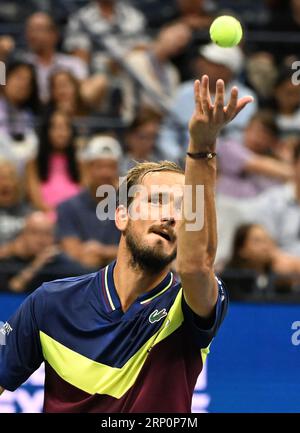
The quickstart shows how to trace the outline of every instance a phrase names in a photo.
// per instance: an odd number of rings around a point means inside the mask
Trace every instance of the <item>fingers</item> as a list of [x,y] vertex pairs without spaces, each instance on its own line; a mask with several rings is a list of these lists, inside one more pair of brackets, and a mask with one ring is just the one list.
[[202,78],[200,91],[201,93],[202,108],[205,115],[209,116],[211,111],[211,104],[209,88],[209,77],[206,75],[205,74]]
[[229,102],[225,110],[226,114],[226,117],[229,121],[235,114],[235,112],[237,108],[238,100],[238,89],[237,87],[233,87],[231,91],[230,101]]
[[242,98],[237,102],[237,104],[236,109],[234,114],[232,118],[229,120],[231,120],[236,117],[236,115],[250,103],[252,103],[254,101],[253,97],[249,96],[247,96]]
[[198,114],[202,114],[203,112],[201,100],[201,89],[200,91],[201,85],[200,80],[196,80],[194,84],[194,90],[195,108],[195,112]]
[[225,88],[224,81],[219,79],[216,84],[216,92],[214,110],[215,114],[215,118],[217,122],[222,123],[224,120],[224,110],[225,92]]

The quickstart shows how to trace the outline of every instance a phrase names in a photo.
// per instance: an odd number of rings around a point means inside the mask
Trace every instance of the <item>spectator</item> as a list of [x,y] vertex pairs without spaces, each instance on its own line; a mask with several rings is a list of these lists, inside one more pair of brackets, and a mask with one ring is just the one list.
[[19,171],[22,172],[25,162],[36,154],[37,140],[33,130],[34,126],[34,115],[38,112],[39,106],[38,95],[34,70],[31,65],[21,62],[14,62],[7,67],[6,80],[6,84],[0,97],[0,155],[5,158],[14,162],[17,166]]
[[[141,76],[143,80],[161,99],[170,104],[175,94],[180,79],[178,71],[171,62],[172,57],[182,52],[189,42],[191,38],[191,33],[189,29],[185,24],[180,23],[176,23],[164,27],[160,32],[148,49],[142,50],[136,50],[130,53],[127,57],[127,62],[135,72]],[[141,104],[158,110],[159,112],[159,107],[154,100],[147,95],[147,92],[143,92]]]
[[213,16],[209,12],[208,2],[205,0],[176,0],[175,11],[174,18],[179,19],[187,25],[193,30],[198,31],[204,30],[209,28],[213,20]]
[[158,161],[162,159],[162,157],[156,147],[156,144],[161,123],[161,117],[155,112],[147,110],[136,119],[128,130],[126,134],[125,147],[126,145],[126,155],[122,158],[121,169],[122,176],[126,174],[128,170],[134,166],[136,162],[149,161]]
[[0,262],[2,271],[0,286],[1,290],[10,290],[16,292],[32,291],[46,281],[54,279],[86,273],[89,271],[70,259],[61,252],[54,243],[54,222],[45,214],[41,212],[35,212],[27,217],[23,231],[18,237],[15,243],[15,247],[11,252],[10,256]]
[[299,134],[300,128],[300,83],[295,83],[292,77],[293,71],[289,68],[282,70],[275,85],[274,92],[276,119],[281,132],[284,136],[296,134]]
[[19,177],[15,167],[12,163],[3,159],[0,159],[0,258],[2,258],[10,248],[12,242],[20,232],[23,227],[25,217],[30,211],[29,205],[23,200],[21,180]]
[[248,218],[252,221],[256,221],[267,227],[271,235],[276,241],[281,249],[287,253],[295,256],[300,257],[300,143],[295,147],[294,158],[294,167],[293,172],[294,182],[286,185],[277,187],[267,191],[254,201],[249,203],[249,213]]
[[[257,288],[265,288],[270,287],[273,281],[276,289],[276,279],[275,275],[290,277],[285,279],[285,285],[289,288],[292,286],[293,276],[300,276],[300,257],[296,258],[288,255],[279,249],[266,230],[266,229],[258,224],[244,224],[239,227],[235,234],[233,242],[233,249],[232,256],[226,267],[227,272],[223,275],[228,275],[228,271],[238,273],[239,277],[244,276],[250,276],[254,277]],[[279,277],[277,283],[283,284]]]
[[26,37],[29,50],[29,53],[26,53],[26,58],[35,66],[37,74],[38,80],[40,97],[43,102],[47,102],[49,98],[49,77],[54,71],[62,69],[71,71],[77,79],[82,80],[87,78],[88,72],[86,65],[83,61],[74,56],[58,53],[56,49],[59,37],[58,30],[52,18],[48,14],[41,12],[37,12],[30,17],[26,24]]
[[82,82],[80,82],[70,71],[60,70],[53,73],[50,77],[50,100],[47,108],[51,111],[56,110],[62,111],[75,118],[88,115],[92,109],[98,109],[101,105],[102,101],[106,94],[108,83],[106,78],[102,75],[96,75]]
[[81,94],[79,81],[75,77],[72,72],[67,71],[63,70],[60,70],[53,73],[50,77],[50,98],[48,106],[48,110],[51,112],[55,110],[63,112],[72,117],[87,114],[87,110]]
[[241,198],[247,198],[255,196],[267,189],[281,182],[291,179],[291,168],[290,164],[279,160],[276,154],[280,146],[278,129],[272,115],[267,112],[259,112],[252,117],[244,131],[242,140],[232,139],[227,139],[219,142],[218,147],[219,168],[218,187],[218,192],[229,196]]
[[36,159],[29,162],[27,166],[27,177],[28,195],[33,205],[38,209],[45,211],[51,211],[61,202],[77,194],[80,189],[80,176],[78,164],[76,159],[75,134],[69,117],[63,112],[56,111],[47,119],[40,132],[40,143]]
[[107,136],[93,138],[88,144],[82,155],[83,160],[86,166],[87,182],[87,188],[79,194],[71,199],[62,203],[58,207],[57,236],[64,251],[85,266],[97,268],[103,266],[108,263],[116,257],[118,243],[120,234],[115,225],[114,219],[99,220],[96,213],[98,203],[104,198],[102,197],[97,197],[97,190],[99,186],[106,185],[117,186],[118,178],[119,163],[121,156],[121,149],[119,143],[111,137]]
[[[177,20],[189,25],[191,29],[198,31],[208,28],[213,19],[211,13],[214,8],[214,6],[211,0],[165,0],[162,2],[158,0],[145,0],[147,1],[134,0],[133,3],[145,13],[149,27],[156,29],[160,28],[170,22]],[[157,13],[158,7],[159,9],[159,13]]]
[[[283,60],[289,56],[295,56],[298,60],[300,52],[300,45],[298,41],[294,39],[290,40],[289,36],[291,32],[295,34],[299,33],[300,27],[300,0],[284,0],[281,5],[276,5],[270,8],[271,14],[269,24],[265,27],[267,31],[273,32],[276,39],[276,43],[270,44],[265,48],[269,51],[271,51],[278,63],[282,63]],[[280,37],[276,37],[276,33],[279,33]]]
[[125,48],[129,48],[137,44],[140,37],[144,38],[145,20],[142,14],[137,10],[125,2],[117,0],[91,0],[88,4],[70,17],[67,28],[64,46],[67,51],[76,55],[88,64],[92,59],[92,70],[99,72],[107,72],[109,69],[110,55],[101,46],[101,42],[109,36],[113,36],[117,44]]
[[10,36],[9,35],[5,35],[0,37],[0,60],[4,62],[5,62],[11,53],[12,53],[15,48],[15,43],[14,39]]
[[[242,53],[239,47],[229,48],[221,48],[214,44],[210,44],[200,48],[198,57],[194,60],[195,66],[195,75],[199,77],[206,73],[210,79],[210,89],[212,96],[215,89],[217,79],[221,78],[224,80],[227,90],[236,85],[239,89],[239,96],[253,95],[252,91],[241,83],[237,78],[242,69],[244,60]],[[179,88],[173,104],[172,110],[161,131],[159,142],[159,147],[164,156],[169,159],[175,160],[179,160],[183,158],[188,141],[187,128],[189,119],[192,114],[193,106],[189,103],[193,98],[194,81],[192,80],[182,84]],[[231,136],[234,134],[239,135],[257,109],[255,101],[247,107],[240,115],[235,118],[225,130]]]

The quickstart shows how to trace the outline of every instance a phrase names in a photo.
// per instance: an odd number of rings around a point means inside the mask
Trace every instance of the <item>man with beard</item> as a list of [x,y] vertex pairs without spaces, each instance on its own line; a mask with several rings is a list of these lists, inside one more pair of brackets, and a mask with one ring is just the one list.
[[[232,88],[229,104],[224,106],[225,87],[221,79],[217,83],[215,104],[210,101],[208,75],[195,82],[195,110],[189,125],[190,141],[184,174],[174,163],[167,162],[138,164],[127,175],[127,196],[124,204],[124,195],[120,188],[118,205],[115,214],[116,227],[122,232],[116,261],[94,274],[46,283],[26,300],[14,317],[1,329],[7,344],[0,347],[0,384],[4,389],[15,390],[44,360],[46,369],[44,412],[190,412],[193,391],[211,342],[225,315],[227,304],[226,292],[212,270],[217,244],[214,193],[216,177],[215,142],[221,128],[235,117],[253,98],[247,97],[238,100],[238,88]],[[204,186],[204,220],[186,209],[198,210],[198,186]],[[177,252],[178,281],[169,269]],[[134,195],[132,187],[137,187]]]

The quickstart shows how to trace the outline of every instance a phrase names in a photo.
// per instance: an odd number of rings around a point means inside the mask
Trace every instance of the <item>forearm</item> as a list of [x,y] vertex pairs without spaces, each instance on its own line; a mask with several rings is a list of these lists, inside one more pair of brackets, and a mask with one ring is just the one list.
[[290,165],[287,163],[275,160],[270,157],[263,157],[259,156],[255,157],[248,162],[246,166],[246,171],[252,173],[263,175],[277,179],[282,180],[287,180],[291,179],[291,175],[292,171]]
[[115,259],[117,255],[118,247],[114,245],[108,245],[104,247],[103,255],[104,259],[110,262],[111,261]]
[[[217,233],[215,199],[216,171],[216,163],[215,159],[207,159],[193,160],[187,156],[185,175],[185,185],[193,191],[192,195],[184,193],[183,219],[179,229],[178,238],[178,272],[181,278],[183,285],[185,298],[189,306],[201,317],[209,317],[215,305],[217,298],[217,286],[213,269],[217,246]],[[191,222],[186,213],[186,207],[191,208],[191,203],[196,215]],[[202,187],[202,194],[197,193],[197,185]],[[190,146],[189,151],[194,153],[193,146]],[[203,217],[198,221],[200,211]],[[195,230],[191,230],[191,225],[195,225]]]
[[[216,163],[215,159],[208,160],[204,159],[194,160],[188,157],[186,161],[185,182],[186,188],[192,188],[192,195],[186,194],[188,190],[184,193],[183,220],[179,228],[178,245],[178,262],[181,268],[200,268],[212,267],[214,262],[217,246],[217,231],[215,201],[216,169]],[[195,215],[192,221],[189,221],[186,209],[193,209]],[[190,230],[193,225],[196,230]],[[197,193],[197,187],[200,188]],[[198,215],[201,211],[202,215]]]
[[[204,189],[204,195],[202,226],[197,227],[193,230],[187,225],[189,218],[186,218],[186,206],[190,205],[188,196],[184,190],[183,220],[179,227],[178,238],[178,272],[181,279],[185,299],[194,312],[202,317],[210,317],[217,303],[218,289],[213,268],[217,245],[216,215],[215,206],[216,163],[214,158],[205,157],[198,159],[187,157],[185,176],[186,189],[190,184],[194,190],[192,195],[193,205],[193,210],[196,209],[196,218],[198,212],[197,208],[198,194],[196,194],[196,187],[202,185]],[[214,104],[211,102],[208,76],[204,75],[201,82],[196,79],[194,87],[195,109],[189,124],[190,143],[189,148],[189,153],[215,153],[215,146],[216,140],[222,128],[232,120],[249,103],[253,100],[250,96],[238,100],[238,91],[237,87],[232,87],[229,103],[225,107],[225,89],[223,80],[217,80]]]
[[81,85],[81,94],[84,101],[88,106],[92,106],[99,105],[102,101],[106,95],[108,87],[108,83],[107,78],[103,75],[98,74],[91,77],[83,81]]
[[32,264],[30,264],[18,274],[11,279],[10,278],[9,285],[9,289],[14,292],[19,293],[24,291],[28,288],[27,287],[39,270],[40,269],[36,267]]

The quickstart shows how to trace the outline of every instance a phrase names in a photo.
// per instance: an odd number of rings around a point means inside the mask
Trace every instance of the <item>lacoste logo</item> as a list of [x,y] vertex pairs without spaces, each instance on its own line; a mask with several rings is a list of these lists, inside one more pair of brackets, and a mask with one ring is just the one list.
[[159,321],[166,316],[167,316],[167,312],[166,309],[163,309],[159,311],[157,309],[151,313],[149,317],[149,321],[150,323],[154,323]]

